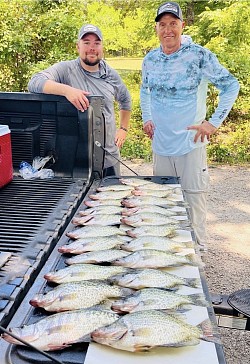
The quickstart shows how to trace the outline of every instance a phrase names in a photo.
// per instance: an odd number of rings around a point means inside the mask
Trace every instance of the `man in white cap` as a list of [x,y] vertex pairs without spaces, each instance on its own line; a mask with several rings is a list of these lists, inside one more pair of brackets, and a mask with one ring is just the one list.
[[[144,59],[142,67],[141,106],[145,133],[152,139],[154,170],[154,175],[161,176],[173,176],[180,177],[180,182],[186,199],[190,207],[190,217],[197,241],[203,250],[206,245],[206,197],[208,189],[209,179],[207,164],[206,147],[210,137],[226,118],[231,109],[239,91],[239,83],[229,71],[220,64],[216,56],[209,50],[197,44],[193,43],[190,37],[182,35],[184,24],[181,8],[176,2],[166,2],[158,8],[156,18],[156,30],[160,43],[160,47],[149,52]],[[212,116],[206,121],[206,102],[208,82],[212,83],[219,91],[219,103]]]
[[[78,35],[77,48],[79,55],[77,59],[57,63],[43,71],[39,72],[32,77],[28,85],[29,92],[52,94],[65,96],[77,109],[83,112],[89,107],[88,95],[100,95],[104,96],[104,112],[106,130],[105,147],[108,152],[105,157],[104,166],[104,176],[113,175],[120,175],[120,165],[118,161],[109,154],[110,153],[115,157],[119,159],[120,155],[119,148],[121,148],[125,141],[128,129],[131,112],[131,98],[129,93],[119,74],[106,63],[103,59],[103,38],[101,30],[92,24],[88,24],[81,27]],[[116,128],[114,105],[114,100],[118,102],[120,113],[120,128]]]

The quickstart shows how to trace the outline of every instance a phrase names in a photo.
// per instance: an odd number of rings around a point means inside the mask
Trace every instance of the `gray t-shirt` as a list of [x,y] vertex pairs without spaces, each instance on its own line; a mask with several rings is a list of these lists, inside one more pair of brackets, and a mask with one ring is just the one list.
[[[43,71],[36,73],[29,82],[28,87],[29,92],[38,93],[43,93],[44,84],[47,80],[51,80],[77,88],[86,91],[90,92],[90,95],[100,95],[104,97],[104,106],[103,113],[105,118],[106,132],[106,139],[105,146],[109,153],[113,154],[116,158],[120,158],[119,149],[114,143],[115,138],[116,128],[114,106],[114,101],[117,101],[120,110],[131,110],[131,98],[129,92],[118,73],[113,69],[102,59],[100,63],[99,72],[89,72],[83,69],[80,62],[80,58],[68,61],[64,61],[57,63]],[[110,167],[116,164],[118,162],[111,156],[106,153],[104,168]]]

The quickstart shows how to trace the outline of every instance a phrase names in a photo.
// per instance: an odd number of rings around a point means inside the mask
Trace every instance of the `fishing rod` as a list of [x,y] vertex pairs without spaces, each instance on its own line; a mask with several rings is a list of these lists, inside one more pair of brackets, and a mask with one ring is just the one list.
[[37,348],[26,341],[17,336],[11,332],[7,330],[2,326],[0,324],[0,330],[9,335],[20,342],[36,351],[44,356],[48,358],[54,362],[60,364],[65,364],[61,361],[60,361],[53,357],[49,354]]

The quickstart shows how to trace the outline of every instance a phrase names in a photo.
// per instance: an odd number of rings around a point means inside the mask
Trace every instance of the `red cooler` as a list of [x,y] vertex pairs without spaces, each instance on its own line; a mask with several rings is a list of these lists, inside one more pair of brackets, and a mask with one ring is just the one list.
[[12,157],[11,144],[10,131],[8,126],[6,125],[0,125],[0,188],[11,182],[13,178],[13,174]]

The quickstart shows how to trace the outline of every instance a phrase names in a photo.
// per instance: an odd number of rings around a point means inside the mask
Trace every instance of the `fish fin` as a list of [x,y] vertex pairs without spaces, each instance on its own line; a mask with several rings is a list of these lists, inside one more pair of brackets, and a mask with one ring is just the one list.
[[200,324],[196,327],[200,329],[201,333],[200,339],[204,341],[212,342],[217,344],[222,345],[217,329],[217,327],[213,324],[209,318],[200,323]]
[[190,266],[191,265],[197,266],[202,268],[206,265],[204,264],[199,256],[195,254],[189,254],[185,255],[185,256],[189,262]]
[[48,349],[46,350],[51,351],[61,350],[69,347],[73,345],[72,344],[68,344],[64,343],[60,345],[58,345],[48,344]]
[[174,347],[178,348],[176,347],[191,346],[197,345],[201,342],[199,341],[201,340],[194,338],[191,339],[179,342],[168,343],[165,345],[160,345],[163,347]]
[[150,351],[153,347],[153,346],[146,345],[142,345],[136,344],[138,345],[134,345],[134,352],[146,352]]
[[183,245],[187,248],[194,248],[195,244],[193,241],[187,241],[189,242],[184,242]]
[[208,307],[209,305],[209,304],[204,295],[202,294],[191,294],[187,296],[191,299],[191,302],[195,305],[199,306]]
[[199,287],[201,287],[201,283],[200,279],[196,278],[186,278],[185,280],[185,284],[188,286],[196,288]]

